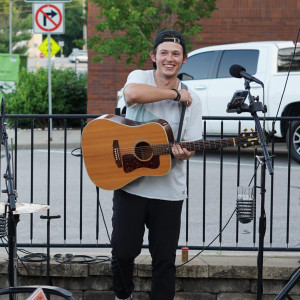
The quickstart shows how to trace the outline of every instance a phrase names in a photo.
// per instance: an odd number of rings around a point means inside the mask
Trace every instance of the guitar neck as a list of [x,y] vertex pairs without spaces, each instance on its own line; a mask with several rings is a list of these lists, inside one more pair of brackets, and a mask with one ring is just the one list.
[[[234,137],[230,139],[206,140],[202,140],[189,142],[182,142],[178,144],[180,144],[182,148],[186,148],[189,151],[210,150],[222,148],[227,147],[236,146],[236,142]],[[171,154],[172,152],[172,144],[162,144],[158,145],[152,145],[153,151],[154,149],[154,154],[162,155],[165,154]]]
[[208,140],[202,140],[191,142],[181,142],[180,144],[182,148],[186,148],[189,151],[193,151],[217,149],[227,147],[236,146],[235,139],[236,138],[230,138],[232,139],[228,139]]

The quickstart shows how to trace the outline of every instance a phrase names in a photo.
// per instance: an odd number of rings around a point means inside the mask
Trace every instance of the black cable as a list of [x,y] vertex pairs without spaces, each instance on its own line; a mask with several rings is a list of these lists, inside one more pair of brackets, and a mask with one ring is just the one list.
[[67,254],[64,256],[60,255],[62,254],[57,254],[55,255],[54,256],[54,260],[59,263],[72,264],[87,264],[102,263],[108,261],[110,261],[110,258],[107,256],[99,256],[93,257],[86,255],[77,255]]
[[255,169],[254,173],[249,183],[248,187],[250,187],[251,184],[254,179],[258,168],[260,164],[260,161],[258,161],[258,162]]
[[32,253],[28,254],[22,257],[20,257],[20,261],[27,262],[43,262],[47,261],[47,255],[44,253]]
[[[99,196],[99,188],[100,187],[96,186],[97,197],[97,203],[98,207],[100,210],[102,217],[103,221],[106,231],[110,243],[111,245],[111,239],[106,222],[105,218],[100,201]],[[76,157],[81,157],[82,155],[82,148],[80,147],[73,149],[71,152],[72,155]],[[120,272],[125,289],[128,290],[126,284],[122,270],[120,264],[117,259],[117,263],[119,267]],[[79,150],[80,150],[80,153],[78,154],[74,153]],[[130,294],[129,299],[132,300],[131,296]]]
[[177,268],[181,267],[194,259],[203,252],[211,245],[212,245],[217,238],[221,235],[228,225],[234,215],[236,211],[236,207],[226,223],[223,227],[221,231],[207,246],[199,252],[186,262],[182,263],[182,264],[177,266],[176,268]]
[[185,262],[180,265],[176,266],[176,268],[177,268],[181,267],[194,259],[199,255],[205,251],[208,247],[214,243],[217,238],[221,235],[228,225],[236,211],[236,209],[235,209],[232,214],[229,218],[225,225],[223,227],[221,231],[207,246],[199,252],[186,262]]
[[[236,211],[236,207],[235,209],[224,226],[223,227],[221,231],[207,246],[196,254],[190,259],[188,261],[181,264],[177,266],[175,267],[178,268],[179,268],[183,266],[193,260],[202,253],[211,245],[212,245],[217,238],[221,235],[228,225],[234,215]],[[151,271],[151,269],[148,269],[138,268],[138,270],[147,271]]]
[[[97,203],[99,208],[100,208],[101,213],[104,224],[106,231],[110,244],[111,244],[111,239],[110,235],[108,231],[108,229],[105,218],[100,201],[99,192],[99,187],[96,186]],[[120,273],[124,286],[125,289],[128,293],[128,287],[127,287],[123,272],[120,264],[118,258],[116,258],[116,262],[117,262]],[[131,294],[129,297],[130,300],[132,300]]]
[[110,244],[111,244],[111,239],[108,229],[104,214],[102,208],[100,201],[99,192],[99,187],[96,187],[97,195],[97,204],[100,209],[100,210],[102,217],[103,221],[106,231]]
[[[82,157],[83,156],[82,153],[82,148],[80,147],[76,147],[78,148],[74,148],[71,152],[71,155],[77,157]],[[78,154],[74,152],[79,151],[80,150],[80,154],[79,152]]]
[[[55,254],[54,259],[58,264],[50,268],[50,270],[52,270],[59,267],[64,264],[90,264],[103,263],[110,260],[111,259],[107,256],[97,256],[94,258],[90,256],[84,255],[78,255],[66,254],[64,257],[60,254]],[[39,270],[42,276],[42,272],[47,270],[47,267],[43,268],[43,264],[42,263],[47,260],[47,255],[43,253],[32,253],[26,250],[22,249],[17,249],[21,252],[29,253],[23,257],[20,258],[18,254],[18,258],[22,264],[23,268],[26,270],[28,275],[30,275],[30,270]],[[38,267],[32,267],[26,266],[25,262],[26,263],[38,263],[36,262],[40,262],[40,266]],[[22,268],[18,266],[18,269]]]
[[284,94],[286,89],[287,84],[291,70],[295,56],[297,45],[297,43],[299,39],[300,27],[299,27],[295,44],[293,55],[290,63],[288,72],[285,84],[281,98],[276,115],[275,119],[274,119],[273,123],[274,125],[277,120],[279,112],[283,99]]

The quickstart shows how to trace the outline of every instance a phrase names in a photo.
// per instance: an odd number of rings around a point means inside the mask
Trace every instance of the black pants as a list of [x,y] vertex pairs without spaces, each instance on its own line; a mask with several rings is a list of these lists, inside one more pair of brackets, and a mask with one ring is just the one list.
[[112,255],[113,289],[118,298],[128,298],[134,289],[133,279],[134,259],[140,254],[145,228],[145,223],[149,231],[149,248],[152,258],[152,276],[151,299],[156,300],[173,300],[175,292],[175,261],[180,229],[181,217],[181,213],[183,201],[170,201],[144,198],[127,193],[121,190],[114,191],[113,204],[113,212],[112,223],[113,227],[112,238]]

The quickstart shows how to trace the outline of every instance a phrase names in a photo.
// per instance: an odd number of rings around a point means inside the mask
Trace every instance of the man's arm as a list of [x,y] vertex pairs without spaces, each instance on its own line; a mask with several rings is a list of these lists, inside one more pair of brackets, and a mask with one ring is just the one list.
[[[177,97],[177,93],[175,90],[169,89],[160,88],[149,85],[143,84],[131,83],[125,87],[124,92],[125,97],[127,102],[129,106],[135,103],[139,103],[142,104],[155,102],[167,99],[174,99]],[[192,100],[190,93],[186,90],[182,90],[178,90],[181,96],[179,102],[187,102],[187,106],[191,106]]]

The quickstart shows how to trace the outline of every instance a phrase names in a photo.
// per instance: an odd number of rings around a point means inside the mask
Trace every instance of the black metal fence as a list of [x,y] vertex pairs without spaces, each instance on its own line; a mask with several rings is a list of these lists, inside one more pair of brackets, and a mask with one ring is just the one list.
[[[17,238],[19,247],[45,248],[47,241],[47,222],[39,217],[43,215],[61,217],[51,220],[49,235],[51,247],[62,248],[110,248],[111,217],[112,213],[111,206],[112,191],[98,190],[87,176],[80,148],[81,133],[87,121],[99,115],[51,115],[52,120],[59,120],[61,128],[51,130],[49,115],[6,115],[10,125],[9,134],[11,142],[14,179],[19,203],[34,203],[51,206],[47,211],[20,215]],[[260,213],[260,165],[257,157],[261,156],[260,145],[257,149],[225,148],[211,151],[207,150],[201,151],[187,164],[188,172],[187,178],[189,195],[185,202],[180,240],[180,246],[187,245],[192,249],[245,250],[258,250],[258,220]],[[300,251],[299,229],[300,225],[300,165],[293,161],[284,142],[272,140],[268,146],[274,175],[266,175],[266,195],[265,208],[267,223],[267,229],[265,237],[265,250],[277,250]],[[241,185],[250,185],[255,187],[256,205],[256,213],[252,222],[243,225],[237,221],[235,210],[236,206],[236,188]],[[218,124],[220,138],[224,138],[224,127],[229,120],[236,120],[237,131],[241,132],[241,120],[252,120],[246,117],[228,117],[224,118],[204,117],[204,139],[210,139],[206,134],[206,128],[212,120]],[[19,121],[25,118],[30,119],[30,129],[19,129]],[[44,130],[36,129],[37,120],[48,120],[48,127]],[[1,177],[5,172],[6,156],[1,151]],[[69,128],[70,120],[79,119],[80,128]],[[299,118],[285,118],[287,123]],[[2,193],[1,202],[8,201]],[[266,122],[272,122],[272,118],[268,118]],[[0,246],[6,246],[5,240]],[[5,184],[2,178],[2,189]]]

